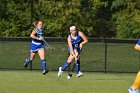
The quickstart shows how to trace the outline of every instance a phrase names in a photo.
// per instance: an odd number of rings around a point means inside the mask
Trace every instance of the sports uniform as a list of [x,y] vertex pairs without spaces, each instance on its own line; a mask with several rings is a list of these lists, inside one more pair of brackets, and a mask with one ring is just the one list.
[[[70,34],[70,38],[72,43],[73,50],[76,50],[80,55],[80,44],[82,40],[78,32],[77,31],[75,39],[74,37],[73,39],[72,34]],[[70,54],[70,47],[68,45],[68,51]]]
[[[41,40],[33,39],[33,37],[30,45],[30,52],[32,53],[36,53],[38,50],[43,49],[44,49],[44,42]],[[38,38],[40,38],[44,36],[44,31],[42,29],[38,29],[36,28],[33,30],[38,32],[34,35]],[[48,72],[46,68],[46,60],[45,59],[41,59],[41,63],[44,76],[47,72]],[[28,65],[30,62],[30,67],[31,65],[30,69],[32,69],[32,59],[31,61],[30,57],[28,57],[25,62],[24,65],[24,66],[26,69]]]
[[[30,46],[30,52],[36,52],[40,49],[44,49],[44,42],[41,40],[32,39]],[[43,37],[44,35],[44,31],[41,29],[37,29],[38,34],[37,32],[35,35],[36,37],[40,38],[40,36]]]
[[[80,48],[80,44],[82,41],[81,35],[80,37],[78,30],[76,33],[76,35],[74,38],[71,33],[70,36],[69,36],[71,41],[73,50],[75,51],[75,49],[78,53],[79,56],[81,49]],[[83,74],[80,70],[80,60],[76,60],[75,63],[76,69],[76,73],[77,73],[76,77],[79,77],[83,75]],[[61,76],[63,71],[68,67],[70,63],[66,61],[63,65],[63,66],[59,68],[58,77],[60,77]],[[68,53],[70,54],[71,53],[70,46],[68,46]]]

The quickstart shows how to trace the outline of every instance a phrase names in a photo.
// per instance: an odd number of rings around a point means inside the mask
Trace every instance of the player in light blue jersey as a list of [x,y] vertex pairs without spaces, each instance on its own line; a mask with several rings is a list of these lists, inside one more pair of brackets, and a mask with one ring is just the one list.
[[78,31],[77,31],[75,26],[71,26],[70,29],[70,33],[72,33],[68,36],[67,40],[68,44],[68,51],[70,54],[67,60],[63,65],[63,66],[59,68],[58,77],[60,77],[65,69],[69,66],[70,63],[75,59],[76,60],[75,65],[76,63],[76,73],[77,73],[76,77],[79,77],[83,74],[80,70],[80,50],[82,49],[83,45],[87,43],[88,41],[88,40],[84,34],[82,33],[84,32]]
[[[129,93],[140,93],[140,69],[139,72],[138,72],[134,81],[130,88],[128,89]],[[139,39],[136,44],[134,48],[135,49],[138,51],[140,51],[140,39]]]
[[32,62],[37,52],[38,52],[39,56],[41,60],[42,67],[43,71],[43,75],[44,75],[48,72],[46,68],[46,62],[45,55],[44,42],[43,43],[44,38],[43,40],[44,32],[42,29],[42,21],[35,21],[34,24],[35,27],[32,32],[30,36],[32,39],[30,46],[30,55],[26,60],[24,64],[24,67],[27,68],[29,63],[30,63],[30,66],[32,66]]

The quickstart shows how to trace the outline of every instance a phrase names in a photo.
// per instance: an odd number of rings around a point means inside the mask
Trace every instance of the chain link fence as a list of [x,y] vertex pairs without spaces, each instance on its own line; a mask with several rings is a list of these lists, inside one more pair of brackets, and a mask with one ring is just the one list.
[[[136,40],[130,40],[102,39],[89,39],[89,43],[84,46],[82,51],[81,58],[81,67],[82,71],[87,71],[110,72],[137,72],[140,68],[140,54],[138,51],[134,50],[134,45],[135,47]],[[25,60],[29,55],[30,38],[0,38],[0,69],[20,69],[24,70],[23,64]],[[47,65],[50,70],[58,70],[59,66],[63,66],[62,65],[67,59],[67,45],[66,38],[46,38],[47,41],[49,41],[50,45],[53,47],[54,51],[50,51],[46,46],[46,55]],[[33,69],[37,69],[37,70],[41,69],[41,63],[38,55],[36,55],[36,57],[33,62]]]

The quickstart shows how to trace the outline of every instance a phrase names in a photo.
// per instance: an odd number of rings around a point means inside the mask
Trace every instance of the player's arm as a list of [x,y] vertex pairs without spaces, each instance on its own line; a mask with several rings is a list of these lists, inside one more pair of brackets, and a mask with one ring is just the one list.
[[79,31],[79,34],[83,40],[84,41],[80,43],[80,48],[82,48],[82,46],[88,42],[88,40],[86,36],[85,36],[83,32]]
[[42,36],[41,38],[39,38],[34,35],[38,32],[34,31],[36,30],[34,29],[31,34],[30,37],[37,40],[43,40]]
[[70,37],[71,36],[68,36],[67,41],[70,48],[70,51],[72,55],[75,55],[72,45],[72,43]]

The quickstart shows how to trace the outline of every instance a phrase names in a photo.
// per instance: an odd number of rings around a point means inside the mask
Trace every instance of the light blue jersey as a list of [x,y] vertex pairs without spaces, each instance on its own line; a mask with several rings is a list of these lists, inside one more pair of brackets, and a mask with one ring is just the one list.
[[[75,39],[74,37],[73,39],[72,34],[70,34],[70,37],[72,44],[73,49],[78,51],[79,53],[80,51],[80,44],[82,40],[82,39],[78,32],[77,31]],[[70,54],[70,47],[68,45],[68,51]]]
[[136,44],[134,48],[135,49],[139,51],[140,51],[140,39],[139,39]]
[[[44,49],[44,42],[41,40],[32,39],[30,47],[30,52],[35,52],[39,50],[40,49]],[[38,34],[37,32],[35,35],[35,36],[39,38],[44,36],[44,31],[41,29],[37,29]]]
[[140,38],[137,43],[138,46],[140,46]]

